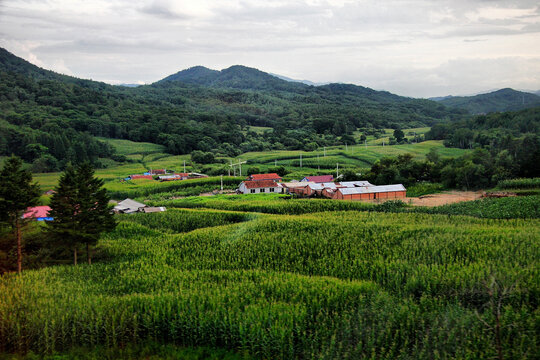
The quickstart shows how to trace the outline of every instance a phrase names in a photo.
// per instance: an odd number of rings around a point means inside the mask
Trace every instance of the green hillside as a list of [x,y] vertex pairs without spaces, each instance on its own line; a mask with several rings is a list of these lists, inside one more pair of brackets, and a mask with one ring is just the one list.
[[[446,119],[458,119],[462,116],[460,111],[453,111],[436,102],[411,99],[354,85],[332,84],[315,87],[283,80],[258,70],[241,66],[234,66],[218,72],[200,67],[189,69],[151,85],[133,88],[118,87],[62,75],[39,68],[2,49],[0,55],[0,156],[15,154],[32,164],[36,171],[54,171],[62,169],[68,161],[74,163],[89,161],[98,167],[109,166],[112,160],[120,164],[129,159],[98,139],[119,139],[163,145],[163,152],[175,155],[188,154],[195,150],[231,157],[250,151],[283,150],[305,150],[354,142],[359,132],[369,135],[376,131],[390,128],[427,127]],[[248,130],[252,127],[264,127],[272,129],[269,134]]]
[[513,111],[540,106],[540,96],[526,92],[517,91],[509,88],[505,88],[494,92],[472,96],[447,97],[438,99],[438,102],[452,108],[456,108],[466,110],[472,114],[483,114],[492,112]]

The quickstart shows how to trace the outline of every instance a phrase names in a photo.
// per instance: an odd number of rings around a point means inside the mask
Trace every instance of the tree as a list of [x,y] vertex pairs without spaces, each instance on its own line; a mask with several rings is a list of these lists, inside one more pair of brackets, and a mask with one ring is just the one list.
[[50,232],[59,240],[73,250],[74,264],[77,265],[77,255],[80,245],[86,245],[87,261],[91,265],[91,247],[97,243],[102,232],[114,229],[116,223],[108,205],[110,199],[103,187],[103,180],[94,177],[94,171],[90,164],[84,163],[75,169],[69,165],[61,176],[56,192],[51,199],[51,207],[50,216],[55,219],[48,223]]
[[394,129],[393,135],[396,139],[397,142],[401,142],[404,138],[404,132],[400,129],[396,129],[395,131]]
[[24,224],[23,215],[27,208],[39,204],[40,188],[37,183],[32,183],[32,175],[29,171],[22,168],[22,160],[17,157],[11,157],[6,162],[0,173],[0,220],[9,224],[17,240],[17,269],[20,274],[22,270],[22,228]]

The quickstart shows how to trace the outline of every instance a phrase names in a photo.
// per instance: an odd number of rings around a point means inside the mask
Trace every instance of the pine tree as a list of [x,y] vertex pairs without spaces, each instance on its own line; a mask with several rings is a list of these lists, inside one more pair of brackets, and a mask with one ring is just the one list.
[[91,246],[96,244],[102,232],[114,229],[116,223],[108,205],[110,200],[103,186],[103,180],[94,177],[94,171],[89,164],[83,164],[74,169],[70,165],[62,175],[55,193],[51,199],[51,210],[50,215],[55,219],[48,223],[50,232],[59,240],[73,250],[74,264],[77,265],[77,256],[78,250],[82,245],[86,245],[87,258],[89,265],[91,261]]
[[24,223],[23,215],[27,208],[39,204],[40,188],[37,183],[32,183],[32,176],[31,172],[22,168],[22,160],[17,157],[11,157],[5,162],[4,166],[0,172],[0,220],[9,224],[12,229],[17,240],[17,269],[20,274],[22,270],[22,230]]
[[75,266],[77,263],[77,255],[80,244],[80,240],[78,230],[80,218],[77,215],[78,209],[78,205],[76,181],[76,173],[74,168],[69,164],[60,177],[58,186],[55,188],[55,192],[52,196],[50,202],[51,209],[49,214],[54,220],[47,223],[48,227],[47,230],[57,242],[67,246],[73,251],[74,261]]
[[102,232],[109,231],[115,228],[116,224],[114,217],[109,206],[109,202],[110,198],[103,186],[103,180],[95,177],[93,168],[90,164],[84,163],[78,167],[77,178],[78,182],[77,186],[79,190],[78,195],[80,202],[80,216],[82,220],[79,229],[83,235],[80,240],[86,245],[88,264],[91,264],[91,247],[97,243]]

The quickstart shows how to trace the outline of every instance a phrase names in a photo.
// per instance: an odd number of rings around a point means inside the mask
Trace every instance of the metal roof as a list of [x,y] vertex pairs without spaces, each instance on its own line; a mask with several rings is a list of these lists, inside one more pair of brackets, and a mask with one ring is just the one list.
[[405,187],[401,184],[395,184],[391,185],[376,186],[362,187],[355,187],[349,188],[349,187],[337,189],[344,195],[357,194],[370,193],[391,192],[402,191],[406,191]]
[[142,207],[146,207],[146,205],[142,203],[138,202],[128,198],[126,198],[126,199],[118,203],[116,207],[115,205],[115,209],[138,209]]
[[342,182],[338,183],[342,186],[349,187],[358,187],[375,186],[373,185],[367,181],[348,181],[346,182]]

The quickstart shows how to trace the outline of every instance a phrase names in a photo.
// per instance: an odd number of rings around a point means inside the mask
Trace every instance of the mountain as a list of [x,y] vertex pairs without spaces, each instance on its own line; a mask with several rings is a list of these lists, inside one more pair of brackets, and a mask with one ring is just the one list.
[[472,114],[481,114],[493,112],[514,111],[533,107],[540,106],[540,96],[526,92],[517,91],[509,88],[505,88],[493,92],[471,96],[455,96],[445,97],[441,99],[433,98],[432,99],[449,107],[462,109],[466,110]]
[[58,73],[41,68],[28,62],[27,61],[12,54],[4,48],[0,48],[0,70],[5,72],[14,73],[37,80],[50,80],[74,84],[85,87],[89,87],[97,89],[101,89],[112,86],[101,82],[82,79]]
[[[349,84],[329,84],[315,87],[283,80],[259,70],[238,65],[217,72],[200,66],[181,71],[153,84],[135,87],[115,86],[59,74],[38,67],[2,49],[0,58],[0,155],[17,154],[42,171],[61,169],[69,161],[73,163],[90,161],[99,166],[103,158],[126,161],[98,138],[116,138],[148,142],[164,145],[170,154],[187,154],[198,150],[224,156],[236,156],[244,152],[276,149],[307,150],[319,147],[354,142],[353,132],[372,134],[385,128],[402,128],[431,126],[443,120],[456,120],[463,117],[463,111],[450,109],[434,101],[403,97],[387,92]],[[271,133],[261,134],[250,131],[250,126],[272,127]]]
[[239,65],[235,65],[220,71],[212,70],[202,66],[197,66],[184,70],[160,80],[155,84],[162,84],[168,82],[178,82],[201,85],[202,86],[217,88],[226,88],[248,90],[268,90],[291,91],[295,92],[307,87],[307,85],[300,83],[295,83],[284,80],[270,74],[257,69]]

